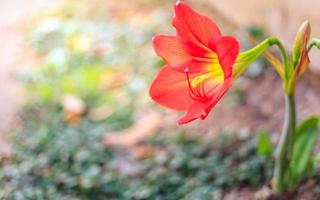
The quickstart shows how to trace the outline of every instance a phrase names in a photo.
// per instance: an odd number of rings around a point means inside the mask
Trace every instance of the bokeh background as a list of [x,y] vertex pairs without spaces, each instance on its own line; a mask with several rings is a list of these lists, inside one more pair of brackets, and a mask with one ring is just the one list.
[[[186,126],[176,126],[176,120],[182,114],[162,108],[151,101],[148,95],[149,84],[163,63],[155,54],[151,46],[151,36],[161,33],[175,33],[171,23],[174,1],[165,0],[2,0],[0,10],[0,34],[1,38],[0,61],[0,153],[1,160],[0,181],[0,196],[5,199],[266,199],[270,194],[270,184],[273,144],[277,142],[283,118],[283,98],[281,82],[266,60],[261,58],[254,62],[205,121],[198,121]],[[262,1],[258,0],[200,0],[187,2],[199,11],[213,18],[225,34],[231,34],[240,39],[242,51],[252,47],[249,35],[259,42],[271,34],[279,37],[290,49],[299,25],[307,18],[311,23],[314,37],[320,36],[319,14],[320,2],[311,1],[281,0]],[[298,120],[314,114],[320,114],[320,56],[318,51],[312,50],[310,69],[297,86]],[[316,172],[311,181],[302,185],[297,195],[309,200],[320,194],[319,178]]]

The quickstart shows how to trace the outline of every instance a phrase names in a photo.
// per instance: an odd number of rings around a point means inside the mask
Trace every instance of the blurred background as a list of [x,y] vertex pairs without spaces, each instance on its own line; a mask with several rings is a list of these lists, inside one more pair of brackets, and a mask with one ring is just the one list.
[[[151,37],[158,33],[175,34],[171,22],[175,0],[6,0],[2,0],[0,10],[0,34],[1,38],[0,61],[0,144],[1,169],[0,174],[0,198],[5,199],[236,199],[266,199],[270,194],[270,178],[272,174],[272,158],[273,144],[277,142],[283,119],[283,96],[280,80],[264,58],[257,59],[205,121],[198,121],[186,126],[176,126],[176,120],[182,114],[162,108],[151,101],[148,95],[149,84],[163,63],[155,54],[151,46]],[[298,27],[306,19],[310,20],[315,38],[320,36],[319,13],[320,3],[312,0],[272,0],[268,1],[252,0],[239,1],[235,0],[200,0],[187,2],[197,10],[211,17],[220,26],[224,33],[233,35],[240,39],[242,51],[250,48],[249,35],[260,41],[268,36],[275,35],[285,42],[286,47],[291,48]],[[310,69],[300,82],[297,90],[298,119],[320,113],[320,56],[318,51],[312,50]],[[316,172],[311,183],[301,186],[298,196],[307,199],[320,194],[320,180]]]

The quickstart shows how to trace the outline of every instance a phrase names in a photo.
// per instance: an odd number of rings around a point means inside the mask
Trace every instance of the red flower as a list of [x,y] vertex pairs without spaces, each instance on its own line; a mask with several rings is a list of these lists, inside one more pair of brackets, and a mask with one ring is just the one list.
[[178,33],[175,35],[158,35],[153,38],[153,46],[157,54],[165,60],[166,64],[160,71],[152,83],[150,90],[150,95],[154,101],[166,107],[180,111],[187,111],[185,115],[177,123],[184,124],[192,121],[196,119],[205,119],[210,111],[224,95],[231,86],[233,79],[232,72],[233,66],[238,55],[240,46],[237,40],[230,36],[223,36],[215,23],[207,17],[196,12],[185,3],[177,2],[174,7],[175,11],[175,16],[172,23]]

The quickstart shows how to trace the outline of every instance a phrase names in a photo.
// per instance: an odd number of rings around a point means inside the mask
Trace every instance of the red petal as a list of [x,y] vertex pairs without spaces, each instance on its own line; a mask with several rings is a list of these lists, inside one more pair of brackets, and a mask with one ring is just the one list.
[[167,65],[160,70],[160,71],[156,77],[153,81],[149,92],[152,99],[161,105],[176,110],[186,110],[194,101],[190,98],[189,93],[186,77],[184,73],[177,72]]
[[184,72],[185,68],[188,67],[190,72],[190,73],[195,72],[195,73],[200,72],[201,72],[206,65],[208,64],[204,62],[194,61],[192,56],[197,53],[199,54],[194,56],[199,56],[204,54],[204,51],[199,51],[198,52],[196,48],[191,49],[191,47],[186,44],[181,43],[179,39],[175,36],[167,35],[158,35],[153,38],[153,46],[157,54],[164,59],[167,64],[168,64],[174,69],[181,72]]
[[212,109],[221,99],[226,93],[229,89],[230,88],[232,83],[232,79],[230,78],[226,80],[225,81],[221,87],[220,91],[217,92],[214,96],[211,101],[207,106],[203,112],[208,114]]
[[179,118],[178,124],[180,125],[188,123],[197,119],[201,119],[203,120],[207,117],[209,113],[212,109],[220,100],[223,97],[230,87],[232,82],[231,81],[233,80],[229,79],[224,82],[224,83],[221,87],[212,98],[212,100],[208,103],[195,102],[189,107],[187,112],[185,116],[180,119]]
[[201,46],[201,44],[207,48],[210,39],[217,40],[222,36],[218,27],[211,19],[206,16],[202,15],[198,13],[186,4],[178,1],[175,6],[175,17],[173,20],[173,26],[177,29],[178,35],[188,41],[190,41]]
[[153,46],[157,54],[165,60],[168,64],[173,65],[178,65],[186,62],[190,60],[190,56],[186,51],[183,45],[180,41],[176,36],[166,35],[158,35],[153,38]]
[[217,53],[222,70],[223,68],[225,78],[228,78],[232,76],[232,69],[240,50],[240,46],[238,41],[233,37],[229,36],[224,36],[217,40],[210,40],[209,47]]
[[188,110],[185,116],[179,119],[178,124],[180,125],[188,123],[202,117],[203,115],[203,120],[206,116],[205,113],[203,113],[204,110],[207,105],[203,103],[199,102],[194,102],[188,109]]
[[200,73],[204,71],[205,67],[209,66],[207,62],[200,62],[192,60],[188,61],[188,62],[177,65],[170,65],[173,69],[182,73],[184,73],[187,67],[189,72],[190,73]]

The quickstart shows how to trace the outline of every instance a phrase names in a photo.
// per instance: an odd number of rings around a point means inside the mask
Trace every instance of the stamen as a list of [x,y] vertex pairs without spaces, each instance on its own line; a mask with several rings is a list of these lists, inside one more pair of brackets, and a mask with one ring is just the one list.
[[205,90],[204,84],[202,84],[201,87],[201,91],[204,97],[207,98],[209,97],[206,95],[206,91]]
[[206,80],[200,80],[194,87],[192,84],[190,78],[189,72],[189,68],[187,66],[184,71],[186,75],[187,79],[188,86],[189,90],[189,94],[192,99],[196,101],[200,101],[205,102],[209,101],[210,99],[206,94],[206,93],[205,89],[204,84]]
[[197,101],[197,96],[194,91],[191,84],[189,74],[189,70],[187,66],[184,71],[186,73],[188,86],[189,90],[189,94],[191,98]]
[[[193,59],[195,61],[202,62],[207,64],[203,66],[202,70],[197,70],[201,72],[190,75],[190,70],[187,66],[184,70],[185,75],[186,73],[188,87],[189,91],[189,95],[192,99],[196,101],[200,101],[206,103],[211,100],[214,96],[219,86],[223,83],[224,79],[224,73],[220,64],[218,55],[214,52],[209,51],[212,52],[203,56],[205,57],[198,57],[194,56]],[[206,114],[204,111],[203,115],[206,116]]]
[[203,117],[207,115],[207,114],[203,109],[202,111],[202,115]]

